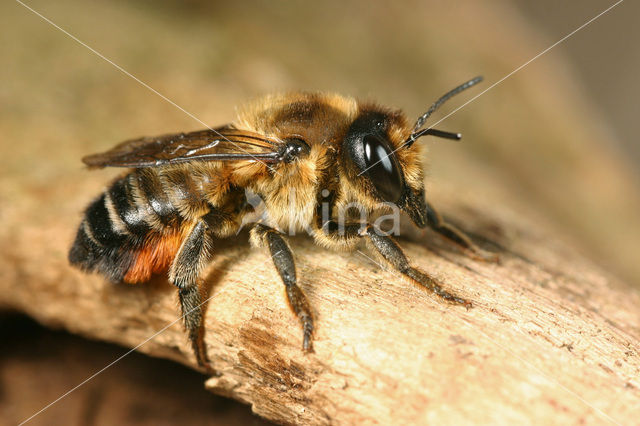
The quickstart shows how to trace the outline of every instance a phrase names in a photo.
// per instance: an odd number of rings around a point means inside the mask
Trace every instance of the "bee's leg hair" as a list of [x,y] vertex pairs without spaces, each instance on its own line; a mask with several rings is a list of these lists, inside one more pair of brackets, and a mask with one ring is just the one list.
[[207,224],[204,220],[200,219],[181,245],[171,266],[169,276],[171,282],[178,287],[183,319],[198,364],[206,369],[209,374],[216,374],[209,364],[204,341],[203,304],[199,277],[208,259],[211,242]]
[[313,322],[313,318],[308,300],[300,288],[297,284],[295,265],[292,253],[287,243],[280,233],[274,229],[257,223],[251,230],[251,240],[253,245],[258,246],[266,246],[269,248],[273,262],[285,286],[287,296],[290,306],[298,318],[302,326],[303,332],[303,351],[308,352],[313,352],[312,339],[314,327]]
[[496,262],[500,259],[497,254],[487,252],[481,249],[472,242],[470,238],[461,231],[452,225],[444,221],[443,217],[434,208],[431,204],[426,201],[425,200],[427,220],[428,225],[436,232],[460,246],[468,256],[478,260],[481,260],[489,262]]

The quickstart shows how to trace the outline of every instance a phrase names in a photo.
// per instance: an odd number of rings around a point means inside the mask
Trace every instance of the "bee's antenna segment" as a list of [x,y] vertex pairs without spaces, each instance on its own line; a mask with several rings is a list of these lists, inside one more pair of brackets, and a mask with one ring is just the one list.
[[461,133],[456,133],[444,131],[439,130],[431,128],[427,128],[411,134],[411,136],[405,142],[404,146],[409,147],[419,138],[426,135],[432,135],[434,136],[452,140],[459,140],[463,137]]
[[423,115],[419,117],[415,124],[411,135],[406,142],[406,146],[410,146],[420,137],[426,135],[432,135],[449,139],[459,140],[462,136],[458,133],[453,133],[441,131],[433,129],[428,129],[420,130],[421,128],[429,117],[433,113],[448,100],[455,95],[469,88],[483,80],[483,76],[478,76],[453,89],[442,96],[435,102],[431,106]]
[[438,99],[423,115],[419,117],[415,125],[414,124],[413,132],[416,133],[423,125],[429,116],[439,108],[443,104],[449,99],[455,95],[469,88],[483,80],[483,76],[478,76],[451,90]]
[[432,135],[438,137],[454,140],[459,140],[463,137],[461,133],[456,133],[438,130],[433,128],[429,128],[420,131],[414,134],[416,139],[424,135]]

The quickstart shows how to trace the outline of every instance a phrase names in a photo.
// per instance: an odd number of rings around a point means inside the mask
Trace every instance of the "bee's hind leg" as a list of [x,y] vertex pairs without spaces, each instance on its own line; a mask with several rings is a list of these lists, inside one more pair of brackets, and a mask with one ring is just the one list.
[[171,267],[169,275],[170,280],[179,290],[179,297],[181,305],[184,324],[189,336],[193,350],[199,365],[205,368],[209,374],[215,374],[209,363],[204,342],[203,305],[199,276],[206,263],[211,238],[207,232],[207,224],[201,219],[196,225],[181,245]]
[[257,224],[251,229],[251,242],[256,246],[261,246],[266,245],[269,249],[275,266],[285,285],[287,297],[290,305],[302,325],[303,333],[303,350],[306,352],[313,352],[312,341],[314,326],[310,307],[306,297],[300,288],[297,284],[295,265],[292,253],[287,243],[281,234],[274,229],[263,225]]
[[436,232],[453,242],[462,247],[465,253],[472,258],[489,262],[498,262],[499,258],[497,254],[484,251],[473,243],[470,238],[454,226],[446,222],[438,212],[434,209],[432,205],[425,200],[427,220],[428,225]]

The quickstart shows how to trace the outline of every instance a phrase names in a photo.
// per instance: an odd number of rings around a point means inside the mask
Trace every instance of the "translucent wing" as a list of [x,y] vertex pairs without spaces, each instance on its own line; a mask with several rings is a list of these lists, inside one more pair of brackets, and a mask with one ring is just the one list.
[[116,167],[139,168],[148,167],[154,167],[193,161],[225,161],[252,160],[267,163],[275,163],[281,161],[281,154],[279,150],[282,144],[263,135],[226,126],[214,130],[210,129],[188,133],[169,134],[155,137],[145,137],[123,142],[106,152],[87,156],[81,160],[91,168]]

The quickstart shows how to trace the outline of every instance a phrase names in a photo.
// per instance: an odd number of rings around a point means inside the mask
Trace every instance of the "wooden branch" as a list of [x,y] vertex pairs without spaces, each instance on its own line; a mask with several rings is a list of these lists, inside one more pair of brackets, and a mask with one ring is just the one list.
[[[547,226],[502,207],[455,202],[443,192],[433,194],[443,210],[487,249],[498,251],[503,261],[498,265],[472,261],[434,234],[415,232],[400,240],[414,264],[437,276],[450,288],[476,303],[472,310],[444,304],[391,271],[383,270],[367,257],[371,252],[335,253],[314,246],[309,238],[295,237],[291,241],[303,287],[316,313],[315,354],[302,354],[300,325],[287,306],[283,288],[266,251],[249,249],[245,236],[218,243],[206,280],[212,297],[206,313],[207,344],[214,366],[223,375],[208,380],[206,386],[213,391],[251,404],[256,413],[279,422],[308,424],[486,422],[552,421],[560,423],[615,421],[623,423],[635,418],[640,399],[639,310],[640,294],[616,282],[568,247]],[[36,204],[54,203],[75,187],[78,199],[61,206],[62,213],[77,209],[96,190],[100,178],[18,196],[4,214],[3,256],[0,260],[0,304],[29,314],[44,324],[131,347],[142,344],[138,350],[196,367],[181,325],[175,290],[163,277],[145,285],[111,285],[98,276],[86,275],[67,266],[66,255],[74,230],[76,216],[39,219]]]
[[[467,145],[434,145],[430,157],[434,177],[428,187],[430,201],[487,249],[499,252],[503,262],[498,265],[475,262],[430,232],[405,231],[400,242],[413,262],[476,304],[471,310],[445,304],[367,258],[371,252],[333,253],[314,246],[307,237],[291,239],[301,282],[316,315],[315,354],[303,355],[301,327],[287,305],[282,285],[265,250],[250,250],[245,236],[217,243],[207,278],[212,298],[207,308],[206,340],[213,363],[223,376],[207,380],[209,390],[249,403],[258,414],[282,423],[334,424],[367,423],[572,423],[637,422],[640,403],[640,294],[591,263],[582,252],[607,255],[607,263],[636,277],[640,200],[634,173],[611,147],[617,145],[564,62],[552,53],[457,115],[466,125],[447,129],[464,131]],[[114,171],[82,171],[79,159],[127,137],[197,129],[198,123],[83,51],[71,49],[71,42],[20,8],[8,7],[5,32],[20,41],[0,72],[6,85],[7,113],[0,115],[3,132],[0,174],[0,308],[22,310],[45,325],[124,345],[154,355],[196,367],[180,321],[176,290],[161,277],[142,286],[114,285],[68,267],[66,257],[83,209],[114,176]],[[212,124],[228,122],[235,103],[266,89],[318,87],[370,95],[416,114],[443,89],[486,69],[488,81],[497,81],[548,44],[505,2],[467,2],[453,9],[447,2],[421,2],[370,9],[366,22],[385,45],[372,51],[370,38],[354,39],[339,49],[336,36],[352,34],[352,19],[336,20],[333,14],[308,12],[306,2],[288,14],[296,19],[274,30],[272,19],[285,17],[280,8],[215,6],[216,25],[198,9],[176,21],[171,8],[150,12],[139,8],[96,1],[93,14],[113,18],[91,22],[92,39],[101,52],[130,52],[130,41],[142,29],[159,37],[144,37],[145,50],[156,53],[122,65],[161,90],[185,95],[176,101]],[[55,11],[56,20],[75,22],[78,8],[73,2]],[[336,32],[293,44],[291,38],[336,26]],[[572,244],[558,229],[562,223],[572,235],[582,234],[583,245]],[[286,46],[289,62],[280,62],[280,50],[272,46]],[[180,67],[157,67],[169,57]],[[363,52],[356,68],[352,67],[354,51]],[[114,32],[112,22],[120,22],[122,30]],[[436,179],[455,183],[448,188]]]

